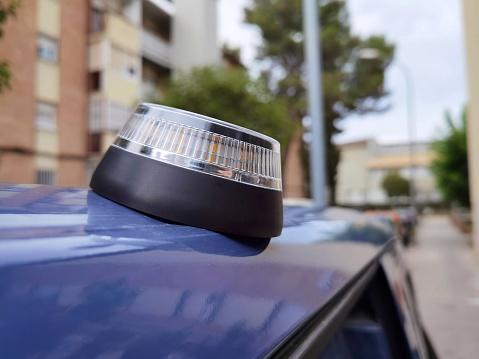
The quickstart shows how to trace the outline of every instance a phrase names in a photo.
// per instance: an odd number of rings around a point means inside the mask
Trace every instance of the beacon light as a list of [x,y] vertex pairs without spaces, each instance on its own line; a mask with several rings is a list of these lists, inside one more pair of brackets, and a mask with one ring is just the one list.
[[198,114],[164,106],[144,103],[137,106],[130,118],[106,153],[93,175],[90,186],[97,193],[114,201],[142,212],[176,222],[229,234],[262,238],[268,238],[280,235],[283,221],[280,145],[276,140],[251,130]]

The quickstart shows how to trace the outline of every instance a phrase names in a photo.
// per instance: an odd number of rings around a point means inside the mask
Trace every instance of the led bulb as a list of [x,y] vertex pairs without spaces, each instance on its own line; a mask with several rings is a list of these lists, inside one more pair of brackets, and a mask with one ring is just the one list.
[[115,201],[147,213],[174,221],[227,233],[260,237],[269,237],[280,234],[282,225],[282,195],[280,145],[276,140],[253,131],[218,120],[189,112],[153,104],[140,104],[136,109],[101,162],[92,179],[91,186],[93,190]]

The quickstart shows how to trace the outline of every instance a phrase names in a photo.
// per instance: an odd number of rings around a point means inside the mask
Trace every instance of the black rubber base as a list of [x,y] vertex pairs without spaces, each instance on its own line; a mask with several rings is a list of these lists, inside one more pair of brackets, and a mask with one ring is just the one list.
[[172,165],[131,153],[115,147],[110,147],[94,173],[90,185],[95,192],[111,200],[140,211],[172,221],[224,233],[248,237],[271,238],[281,234],[283,222],[282,192],[245,184]]

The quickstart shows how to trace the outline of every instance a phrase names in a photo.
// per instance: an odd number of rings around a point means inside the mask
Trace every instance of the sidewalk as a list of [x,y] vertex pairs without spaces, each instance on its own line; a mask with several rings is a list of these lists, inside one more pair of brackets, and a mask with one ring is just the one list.
[[407,261],[411,270],[419,304],[420,312],[427,331],[441,359],[470,359],[479,358],[479,259],[473,253],[467,242],[467,237],[455,229],[447,216],[430,216],[423,217],[418,228],[416,245],[406,250]]

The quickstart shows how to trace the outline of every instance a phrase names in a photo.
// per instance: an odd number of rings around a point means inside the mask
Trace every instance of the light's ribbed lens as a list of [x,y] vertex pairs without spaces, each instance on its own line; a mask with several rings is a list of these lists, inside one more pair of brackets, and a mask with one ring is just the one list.
[[282,190],[281,179],[280,152],[279,143],[273,139],[253,131],[200,115],[159,105],[141,104],[137,108],[125,126],[120,132],[113,146],[163,162],[243,183],[280,191]]
[[95,192],[118,203],[150,215],[186,225],[194,226],[232,235],[262,238],[270,238],[281,234],[283,220],[282,193],[279,143],[273,139],[248,129],[197,114],[163,106],[148,104],[139,104],[115,141],[105,154],[93,175],[90,185]]

